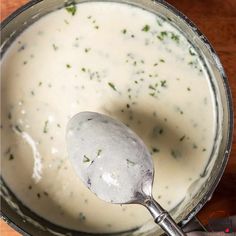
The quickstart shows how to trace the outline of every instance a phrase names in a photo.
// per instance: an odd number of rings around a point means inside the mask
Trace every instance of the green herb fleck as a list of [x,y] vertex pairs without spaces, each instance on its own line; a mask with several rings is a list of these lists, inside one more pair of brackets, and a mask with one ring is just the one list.
[[86,69],[84,67],[80,69],[83,70],[81,71],[86,72]]
[[152,148],[152,152],[155,153],[159,152],[160,150],[156,148]]
[[187,87],[187,91],[191,91],[191,88],[189,87]]
[[71,65],[70,64],[66,64],[67,69],[68,68],[71,68]]
[[100,155],[102,151],[102,149],[99,149],[97,152],[97,157],[100,156]]
[[12,115],[10,111],[8,114],[8,119],[11,120],[12,119]]
[[122,31],[123,34],[126,34],[127,32],[126,28],[125,30],[124,28]]
[[90,162],[90,160],[85,154],[83,157],[83,162],[85,163]]
[[136,163],[128,159],[126,159],[128,167],[130,165],[134,166],[135,164]]
[[14,155],[12,154],[10,154],[9,158],[9,162],[10,161],[14,159]]
[[153,85],[149,85],[149,89],[156,90],[156,89]]
[[75,14],[77,9],[75,3],[74,3],[71,5],[66,7],[67,12],[71,14],[73,17]]
[[48,120],[46,120],[44,124],[43,132],[46,133],[48,132]]
[[142,29],[142,31],[147,32],[150,30],[150,26],[149,25],[145,25]]
[[180,40],[178,35],[177,35],[172,32],[171,33],[171,39],[177,42],[178,44]]
[[38,84],[39,88],[42,84],[42,83],[41,80]]
[[155,95],[155,93],[149,93],[150,96],[154,97]]
[[166,83],[168,82],[166,80],[162,80],[161,83],[161,87],[167,87]]
[[158,60],[163,63],[165,63],[165,60],[163,59]]
[[14,128],[20,133],[22,133],[22,129],[17,125],[16,124]]
[[162,41],[165,39],[163,38],[167,36],[167,32],[165,31],[160,32],[160,35],[157,36],[158,39]]
[[164,131],[162,127],[161,129],[160,127],[159,132],[160,135],[163,134]]
[[181,142],[185,139],[186,136],[184,135],[178,140]]
[[171,150],[171,156],[176,159],[177,158],[181,156],[181,153],[177,150]]
[[88,53],[91,49],[92,48],[85,48],[85,53]]
[[117,90],[114,84],[110,82],[108,82],[108,84],[114,91],[118,91]]
[[57,46],[54,44],[52,44],[54,50],[57,51],[58,50],[58,46]]
[[81,212],[79,214],[79,220],[81,221],[85,221],[86,219],[85,215]]
[[206,148],[204,148],[203,147],[202,152],[205,152],[206,150]]

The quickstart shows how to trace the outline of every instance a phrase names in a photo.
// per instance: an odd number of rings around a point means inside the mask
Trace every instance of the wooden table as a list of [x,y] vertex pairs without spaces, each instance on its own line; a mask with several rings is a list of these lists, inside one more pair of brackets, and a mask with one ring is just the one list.
[[[231,88],[234,101],[236,100],[236,0],[166,0],[171,4],[181,11],[191,19],[208,38],[219,55],[227,74]],[[229,161],[222,179],[214,194],[213,198],[203,208],[198,215],[199,219],[205,224],[207,224],[209,220],[215,217],[227,216],[236,214],[236,138],[235,140],[236,130],[234,133],[234,140],[232,150]],[[1,6],[1,21],[5,18],[20,6],[27,2],[26,0],[0,0]],[[3,222],[0,222],[0,235],[7,236],[15,236],[20,235]],[[236,112],[236,106],[234,103],[234,109]]]

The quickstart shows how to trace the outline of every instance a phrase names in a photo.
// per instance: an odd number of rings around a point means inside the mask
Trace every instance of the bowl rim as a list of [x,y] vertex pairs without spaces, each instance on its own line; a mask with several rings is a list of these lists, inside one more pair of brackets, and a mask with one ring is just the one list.
[[[234,125],[234,115],[233,102],[232,95],[227,77],[225,71],[217,53],[207,38],[189,18],[183,13],[169,3],[164,0],[149,0],[155,4],[160,4],[162,5],[184,21],[201,40],[207,47],[210,52],[212,56],[213,61],[220,74],[224,87],[225,91],[228,115],[228,130],[226,139],[226,143],[221,165],[221,169],[215,178],[209,189],[204,196],[192,210],[179,224],[182,226],[186,225],[203,207],[211,198],[224,173],[229,157],[232,146]],[[15,18],[23,12],[27,11],[31,7],[45,0],[31,0],[14,11],[8,16],[0,23],[0,32]],[[28,236],[32,236],[14,222],[0,209],[0,218],[15,230],[23,235]],[[110,0],[107,2],[119,2],[119,0]],[[94,1],[101,2],[105,0],[96,0]]]

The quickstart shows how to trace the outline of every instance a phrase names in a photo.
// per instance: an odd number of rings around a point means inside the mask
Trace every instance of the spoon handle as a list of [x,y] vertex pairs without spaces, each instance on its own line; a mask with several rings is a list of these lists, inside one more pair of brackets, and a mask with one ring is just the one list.
[[172,236],[187,236],[175,222],[172,218],[167,211],[166,211],[152,198],[151,198],[145,201],[145,205],[148,209],[152,215],[156,223],[164,230],[167,235]]

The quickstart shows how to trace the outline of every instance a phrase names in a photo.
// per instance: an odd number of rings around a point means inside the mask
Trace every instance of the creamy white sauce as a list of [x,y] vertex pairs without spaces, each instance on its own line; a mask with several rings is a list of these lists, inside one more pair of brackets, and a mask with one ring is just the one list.
[[100,200],[86,188],[76,175],[67,157],[65,134],[67,122],[76,113],[87,110],[108,114],[125,123],[141,137],[151,152],[156,169],[153,191],[154,196],[163,207],[169,210],[175,207],[185,196],[189,186],[199,178],[209,158],[213,144],[215,132],[214,102],[207,75],[198,56],[184,36],[167,22],[148,12],[131,6],[114,3],[89,2],[78,5],[69,12],[65,9],[58,10],[42,18],[27,29],[15,40],[2,59],[1,111],[1,143],[2,173],[4,180],[21,201],[32,210],[49,221],[68,228],[91,232],[116,232],[130,229],[140,226],[150,218],[148,211],[141,206],[122,206],[110,204]]

